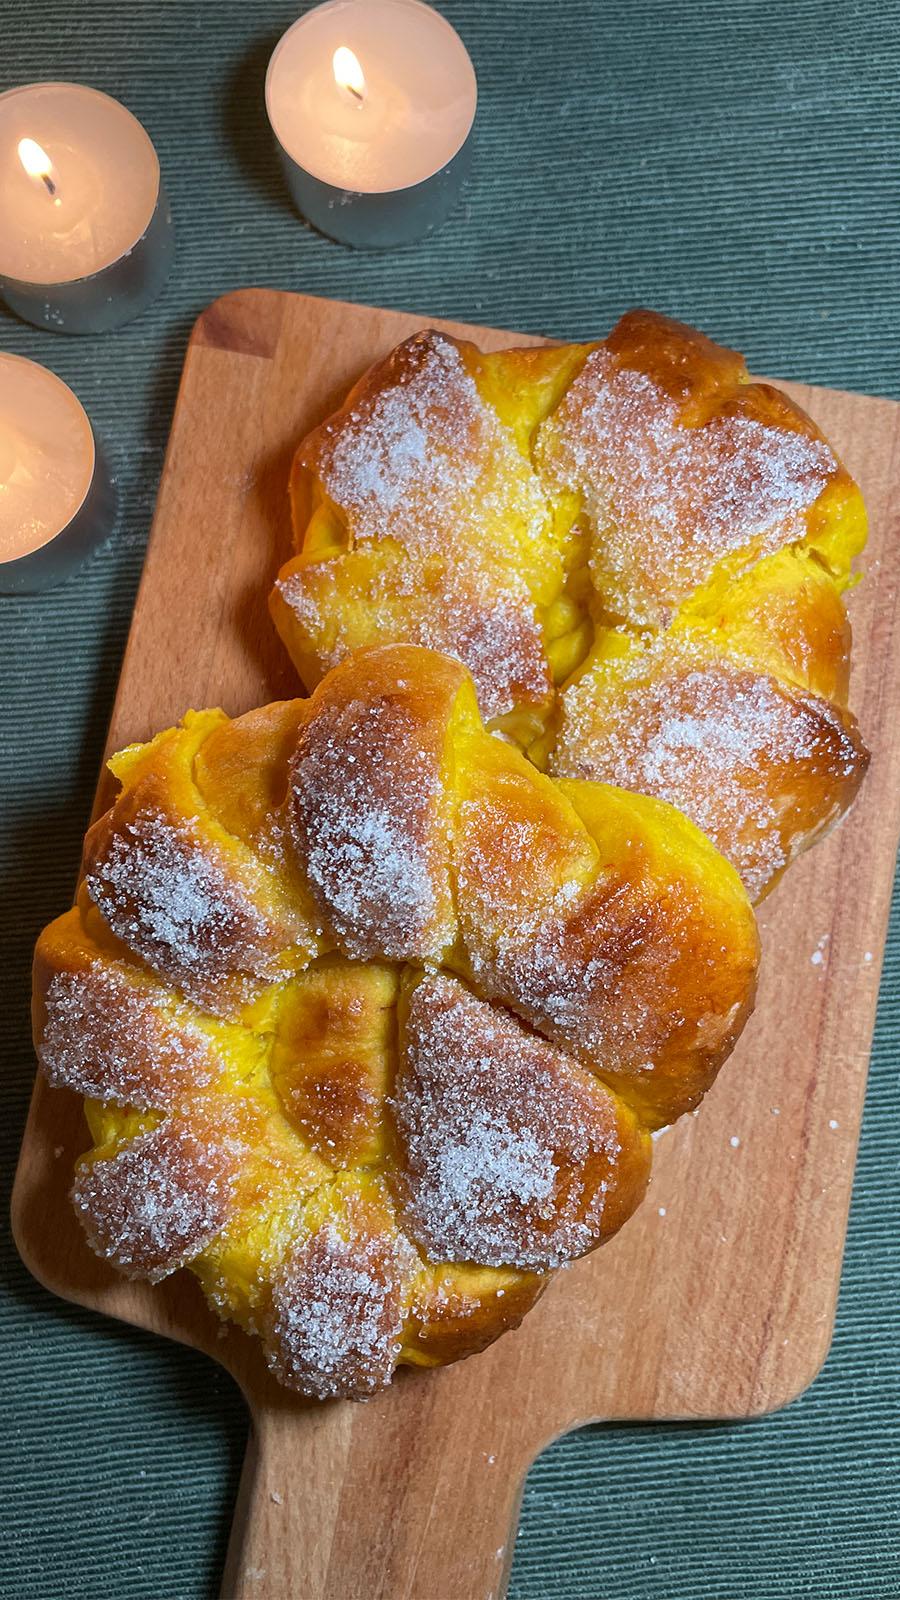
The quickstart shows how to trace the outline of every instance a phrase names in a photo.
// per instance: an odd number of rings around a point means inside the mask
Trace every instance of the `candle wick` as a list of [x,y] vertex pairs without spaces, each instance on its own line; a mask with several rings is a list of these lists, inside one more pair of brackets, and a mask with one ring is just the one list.
[[350,94],[354,97],[355,101],[361,106],[364,102],[364,95],[351,84],[347,83],[345,86]]
[[43,182],[48,192],[51,196],[55,196],[56,192],[56,185],[48,173],[42,173],[41,176]]

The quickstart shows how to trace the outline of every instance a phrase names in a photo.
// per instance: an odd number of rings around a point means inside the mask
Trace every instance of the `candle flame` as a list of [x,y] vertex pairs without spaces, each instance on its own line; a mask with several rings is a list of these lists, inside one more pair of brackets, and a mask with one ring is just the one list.
[[24,138],[19,141],[17,149],[20,162],[29,176],[36,179],[40,179],[51,174],[52,170],[52,162],[46,151],[34,140],[30,138]]
[[366,91],[366,80],[360,63],[354,52],[346,46],[340,46],[334,51],[332,63],[335,81],[338,87],[348,92],[358,101],[363,101]]
[[51,196],[56,196],[56,183],[52,175],[54,170],[51,159],[45,150],[35,140],[25,137],[18,142],[17,151],[22,166],[29,177],[43,184]]

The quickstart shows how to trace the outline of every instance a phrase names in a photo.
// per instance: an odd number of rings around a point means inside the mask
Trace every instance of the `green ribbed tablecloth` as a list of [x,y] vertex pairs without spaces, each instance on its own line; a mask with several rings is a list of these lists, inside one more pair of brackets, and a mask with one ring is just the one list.
[[[2,1124],[6,1181],[12,1172],[34,1070],[28,1032],[28,969],[34,936],[70,893],[142,559],[187,335],[197,312],[224,290],[256,283],[573,338],[603,333],[626,306],[641,302],[694,322],[745,351],[753,370],[900,397],[900,1],[623,0],[448,0],[443,9],[468,42],[481,84],[476,169],[465,205],[433,241],[384,256],[354,255],[311,234],[289,212],[269,143],[261,92],[270,47],[297,12],[282,0],[29,0],[0,6],[0,89],[41,77],[85,81],[122,98],[145,123],[159,151],[178,226],[178,264],[164,298],[133,327],[82,342],[34,332],[0,312],[0,346],[49,364],[77,389],[113,457],[125,509],[117,539],[65,586],[41,598],[0,601],[3,817]],[[741,1426],[596,1427],[568,1437],[540,1458],[528,1480],[512,1582],[513,1600],[863,1600],[900,1595],[900,1353],[897,1046],[900,1035],[900,918],[896,910],[885,970],[834,1349],[813,1390],[783,1414]],[[56,1302],[18,1265],[5,1227],[6,1293],[2,1314],[4,1532],[0,1592],[17,1600],[195,1600],[215,1594],[247,1428],[239,1392],[210,1360]]]

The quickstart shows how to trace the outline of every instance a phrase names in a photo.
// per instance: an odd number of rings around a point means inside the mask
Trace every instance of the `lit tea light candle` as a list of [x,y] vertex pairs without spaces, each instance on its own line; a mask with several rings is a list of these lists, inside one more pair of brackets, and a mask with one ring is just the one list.
[[76,395],[54,373],[23,357],[0,352],[0,594],[32,592],[62,580],[112,531],[115,517],[115,496],[107,467],[99,455],[89,420]]
[[459,36],[440,14],[418,0],[330,0],[299,19],[281,39],[271,58],[266,81],[266,108],[281,151],[288,186],[299,210],[318,230],[341,242],[364,248],[387,248],[417,239],[444,221],[455,201],[468,166],[478,87],[471,60]]
[[143,310],[164,286],[174,251],[171,218],[161,181],[158,157],[145,129],[123,105],[97,90],[67,83],[39,83],[0,94],[0,295],[17,315],[38,326],[71,333],[96,333],[120,326]]

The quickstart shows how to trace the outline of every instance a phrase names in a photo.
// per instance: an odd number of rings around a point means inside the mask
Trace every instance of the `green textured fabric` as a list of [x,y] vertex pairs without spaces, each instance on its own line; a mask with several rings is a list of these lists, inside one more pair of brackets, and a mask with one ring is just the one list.
[[[744,349],[753,369],[900,397],[900,3],[896,0],[638,0],[633,5],[527,0],[447,0],[444,9],[471,47],[481,87],[475,172],[465,206],[433,241],[384,256],[355,255],[310,234],[289,211],[272,153],[261,100],[265,60],[295,10],[283,1],[121,0],[8,0],[0,9],[0,88],[52,76],[89,82],[122,98],[142,118],[159,150],[178,226],[178,265],[163,300],[130,329],[77,342],[33,331],[0,314],[0,346],[47,362],[78,390],[113,458],[125,509],[116,540],[65,586],[39,599],[0,600],[3,797],[2,1127],[6,1178],[11,1175],[34,1070],[28,1035],[28,968],[34,935],[70,894],[148,530],[185,343],[194,316],[221,291],[256,283],[576,338],[604,331],[627,305],[649,303]],[[528,1477],[511,1590],[514,1600],[861,1600],[900,1595],[900,1338],[897,1161],[900,917],[895,916],[885,973],[834,1350],[812,1391],[781,1415],[742,1426],[611,1427],[583,1430],[548,1450]],[[16,1261],[7,1233],[3,1314],[4,1540],[0,1592],[17,1600],[194,1600],[215,1594],[247,1428],[239,1392],[210,1360],[60,1304],[35,1285]]]

